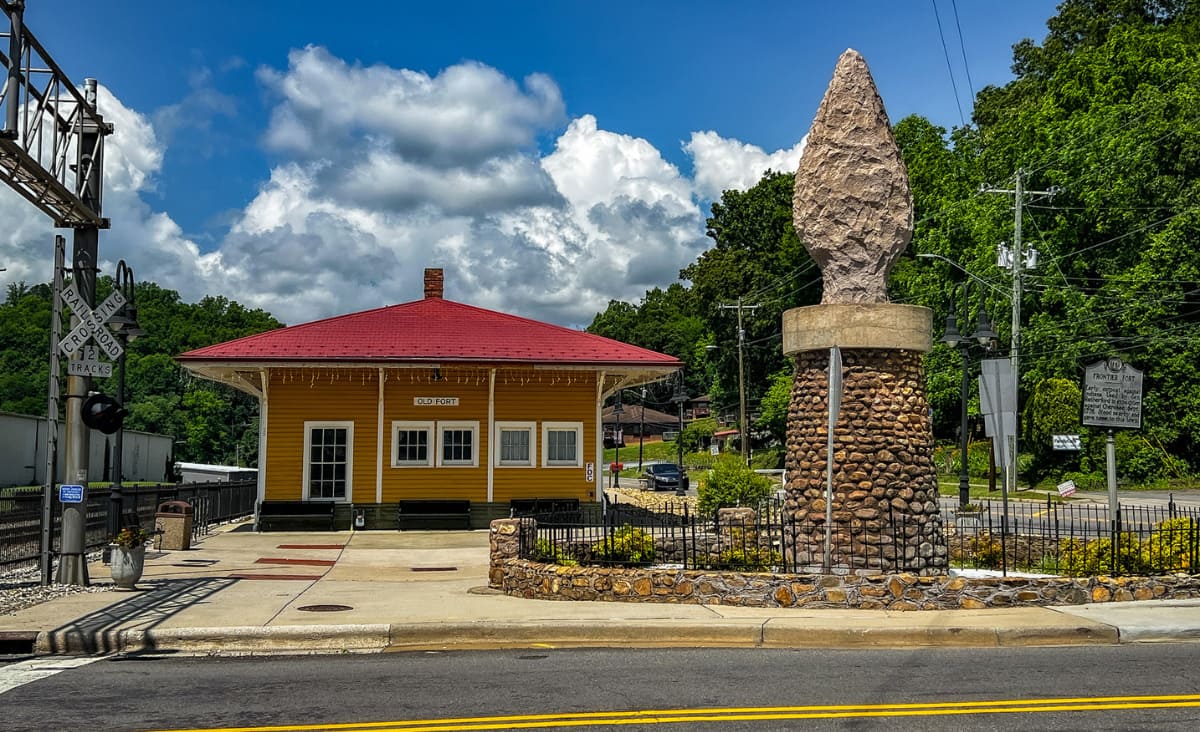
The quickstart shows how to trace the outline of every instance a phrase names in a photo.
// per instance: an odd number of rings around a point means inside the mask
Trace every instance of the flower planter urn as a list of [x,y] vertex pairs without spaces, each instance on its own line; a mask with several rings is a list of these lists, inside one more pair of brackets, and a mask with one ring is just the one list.
[[133,589],[143,574],[145,555],[145,545],[139,545],[131,548],[115,545],[111,545],[112,550],[110,567],[112,580],[117,587],[125,589]]

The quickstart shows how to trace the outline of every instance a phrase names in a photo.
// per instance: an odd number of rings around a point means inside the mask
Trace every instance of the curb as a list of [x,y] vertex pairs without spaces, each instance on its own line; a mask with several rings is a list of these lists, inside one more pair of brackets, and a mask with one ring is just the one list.
[[87,634],[76,631],[52,631],[39,633],[35,647],[36,654],[87,655],[121,653],[176,653],[188,655],[269,655],[361,652],[378,652],[387,647],[391,628],[385,624],[360,624],[354,625],[281,626],[264,627],[260,626],[207,628],[173,628],[153,630],[127,630],[103,631]]
[[[755,619],[714,622],[561,622],[550,624],[535,622],[486,622],[199,628],[100,631],[89,634],[72,631],[39,632],[34,650],[37,655],[95,655],[145,653],[222,656],[357,653],[396,651],[555,647],[716,647],[820,649],[849,649],[915,647],[998,647],[1068,645],[1114,645],[1127,642],[1179,639],[1180,634],[1121,635],[1115,627],[1098,623],[1073,627],[998,627],[989,625],[940,627],[898,625],[890,628],[816,628],[798,624]],[[1200,631],[1187,637],[1200,637]]]

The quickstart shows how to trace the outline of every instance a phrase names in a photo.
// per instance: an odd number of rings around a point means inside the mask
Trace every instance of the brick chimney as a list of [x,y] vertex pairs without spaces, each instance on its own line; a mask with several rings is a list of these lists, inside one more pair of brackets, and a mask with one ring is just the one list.
[[425,299],[434,298],[442,299],[443,295],[443,285],[444,277],[442,268],[426,268],[424,271],[424,295]]

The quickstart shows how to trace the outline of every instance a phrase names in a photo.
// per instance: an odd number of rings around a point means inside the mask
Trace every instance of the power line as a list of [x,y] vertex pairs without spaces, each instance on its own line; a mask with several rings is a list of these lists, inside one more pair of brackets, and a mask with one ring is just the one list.
[[958,14],[956,0],[951,0],[951,3],[954,16],[965,73],[968,83],[969,100],[971,100],[972,116],[973,118],[974,92],[974,85],[969,72],[969,65],[965,50],[965,43]]
[[936,0],[931,0],[938,31],[942,46],[956,105],[959,115],[961,124],[965,127],[966,125],[955,80],[950,57],[938,11]]

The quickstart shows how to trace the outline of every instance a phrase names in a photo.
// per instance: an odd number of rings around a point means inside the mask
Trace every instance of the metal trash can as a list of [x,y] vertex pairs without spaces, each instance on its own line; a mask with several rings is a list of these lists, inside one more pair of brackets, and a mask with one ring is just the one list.
[[164,502],[160,504],[155,515],[155,526],[157,533],[157,548],[161,550],[186,550],[190,549],[193,525],[193,506],[185,501],[176,500]]

